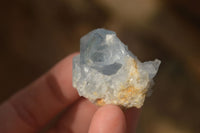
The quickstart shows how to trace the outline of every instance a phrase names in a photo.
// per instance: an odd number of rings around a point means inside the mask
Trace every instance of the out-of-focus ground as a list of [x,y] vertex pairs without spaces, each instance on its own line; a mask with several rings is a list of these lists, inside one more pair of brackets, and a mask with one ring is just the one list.
[[57,62],[72,52],[79,51],[79,38],[93,29],[101,27],[116,31],[119,37],[124,43],[128,45],[129,49],[143,61],[159,58],[162,62],[159,72],[155,79],[154,91],[151,97],[147,98],[143,107],[137,130],[138,133],[196,133],[200,132],[200,2],[196,0],[138,0],[94,0],[92,1],[86,0],[2,0],[0,6],[0,86],[0,102],[1,102],[28,84],[50,68]]

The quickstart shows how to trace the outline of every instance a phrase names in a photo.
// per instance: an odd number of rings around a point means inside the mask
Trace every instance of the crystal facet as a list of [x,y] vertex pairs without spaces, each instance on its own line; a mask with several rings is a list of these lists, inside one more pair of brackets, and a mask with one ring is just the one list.
[[92,102],[98,105],[113,104],[126,107],[127,108],[135,106],[135,107],[140,108],[143,104],[146,94],[153,82],[153,78],[156,74],[160,65],[161,61],[157,59],[150,61],[142,63],[138,60],[136,56],[129,51],[127,46],[122,43],[117,37],[115,32],[103,29],[96,29],[84,36],[80,40],[80,55],[75,56],[73,60],[73,85],[78,91],[79,95],[89,99]]

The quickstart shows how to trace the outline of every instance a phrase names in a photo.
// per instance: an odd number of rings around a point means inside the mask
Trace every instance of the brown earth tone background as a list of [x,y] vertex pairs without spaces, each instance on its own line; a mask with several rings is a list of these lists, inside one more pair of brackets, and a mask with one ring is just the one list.
[[116,31],[120,39],[129,46],[129,49],[143,61],[159,58],[162,62],[159,72],[155,79],[156,83],[153,88],[154,91],[151,97],[147,98],[143,107],[137,130],[138,133],[196,133],[200,132],[200,2],[196,0],[125,0],[121,1],[117,0],[17,0],[2,0],[0,6],[0,86],[0,102],[2,102],[13,94],[27,85],[49,69],[60,60],[71,53],[79,50],[79,41],[80,37],[92,30],[101,27]]

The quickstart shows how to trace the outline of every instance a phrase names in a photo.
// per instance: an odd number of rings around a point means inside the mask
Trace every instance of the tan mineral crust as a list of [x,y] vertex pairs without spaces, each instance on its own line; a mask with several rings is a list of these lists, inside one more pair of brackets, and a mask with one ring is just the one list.
[[80,41],[81,45],[80,55],[77,55],[73,60],[73,85],[78,91],[79,95],[84,97],[88,99],[92,102],[96,104],[101,106],[107,104],[112,104],[121,106],[126,108],[135,107],[139,108],[143,105],[146,95],[153,83],[153,78],[156,74],[160,65],[161,61],[157,59],[153,60],[155,61],[140,62],[137,57],[128,50],[127,46],[122,43],[117,37],[115,32],[103,29],[97,29],[92,31],[86,35],[82,37]]

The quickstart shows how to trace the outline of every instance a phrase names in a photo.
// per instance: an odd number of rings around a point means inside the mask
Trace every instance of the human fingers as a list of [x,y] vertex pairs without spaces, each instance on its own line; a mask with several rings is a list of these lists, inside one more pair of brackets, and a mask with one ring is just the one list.
[[49,133],[64,133],[62,132],[71,133],[88,133],[88,131],[93,115],[96,111],[98,108],[98,107],[86,99],[85,98],[81,98],[68,109],[61,118],[55,126],[51,129],[50,129]]
[[58,113],[66,107],[76,101],[79,97],[76,90],[72,86],[72,59],[75,54],[73,54],[63,60],[59,63],[52,69],[37,80],[33,83],[12,97],[7,101],[0,106],[0,131],[3,133],[32,133],[37,131],[41,128],[51,119]]
[[[87,133],[91,122],[91,120],[95,112],[98,108],[97,106],[91,103],[91,102],[84,98],[82,98],[80,99],[70,107],[70,109],[65,112],[65,113],[58,122],[55,127],[50,130],[49,133],[62,133],[63,131],[67,132],[80,133]],[[140,110],[135,108],[131,108],[123,111],[126,119],[126,125],[127,129],[126,133],[134,133],[137,123],[139,115]]]
[[117,133],[125,133],[126,131],[126,123],[125,116],[121,109],[117,106],[113,105],[106,105],[98,109],[94,115],[89,129],[89,133],[112,133],[110,132]]
[[132,108],[130,108],[126,110],[124,110],[125,115],[126,119],[127,127],[127,133],[135,133],[136,128],[139,117],[140,112],[141,110],[134,107]]

